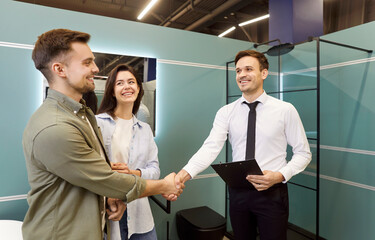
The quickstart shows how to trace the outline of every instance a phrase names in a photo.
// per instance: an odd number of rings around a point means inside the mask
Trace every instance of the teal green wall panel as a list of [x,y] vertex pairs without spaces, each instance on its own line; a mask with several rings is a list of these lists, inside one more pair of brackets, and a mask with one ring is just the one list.
[[[375,174],[373,174],[372,170],[375,169],[375,165],[374,156],[362,154],[351,153],[347,152],[343,152],[328,150],[321,150],[321,156],[324,161],[321,166],[321,174],[330,176],[338,179],[350,181],[360,184],[364,184],[369,186],[373,186],[375,182]],[[375,214],[375,212],[372,213]]]
[[[269,65],[269,71],[268,69],[269,74],[267,78],[264,81],[263,86],[266,91],[266,92],[270,93],[272,92],[276,92],[280,91],[279,86],[279,75],[278,77],[279,67],[279,63],[278,65],[279,58],[277,57],[268,56],[266,55],[268,59]],[[283,70],[281,69],[280,69],[281,72]]]
[[289,222],[302,228],[310,232],[315,232],[315,224],[316,218],[315,214],[316,208],[316,197],[315,192],[308,189],[297,186],[288,183],[290,209],[289,210]]
[[[374,184],[375,180],[371,171],[374,166],[374,147],[373,143],[375,134],[373,125],[374,121],[374,80],[375,75],[373,64],[373,55],[362,52],[322,43],[321,48],[321,140],[322,147],[321,152],[321,169],[320,222],[320,235],[328,239],[372,239],[375,233],[370,226],[373,222],[374,210]],[[368,39],[362,37],[362,41],[349,30],[336,33],[342,36],[333,40],[348,44],[353,44],[359,47],[368,47]],[[315,223],[312,219],[310,224],[303,219],[294,218],[291,212],[292,222],[300,226],[309,226]],[[368,32],[373,39],[374,22],[369,24],[360,26],[363,32]],[[307,53],[306,56],[300,55],[297,62],[310,62],[311,58]],[[304,74],[313,76],[316,72],[313,68],[310,72],[305,70]],[[297,195],[300,190],[292,188],[291,195]],[[303,120],[308,113],[299,110]],[[326,39],[333,38],[335,34],[322,37]],[[305,211],[301,205],[298,210]],[[291,200],[292,208],[296,207]],[[293,88],[298,85],[291,84]],[[342,32],[347,32],[344,37]],[[366,59],[371,61],[366,63]],[[341,229],[351,229],[346,231]],[[375,48],[374,44],[371,48]]]
[[317,116],[316,118],[317,110],[317,103],[316,98],[317,96],[316,91],[304,91],[302,92],[292,92],[284,93],[283,96],[283,100],[292,104],[297,109],[306,132],[316,132],[317,130]]
[[268,76],[264,81],[263,86],[266,92],[269,93],[278,92],[280,91],[278,83],[278,77],[277,73],[271,72],[270,71]]
[[236,80],[236,76],[235,67],[234,63],[232,63],[227,67],[229,67],[228,76],[228,96],[233,97],[235,96],[237,98],[242,95],[242,94],[238,87]]
[[[287,54],[281,56],[281,61],[282,71],[287,73],[299,70],[303,70],[310,69],[316,67],[316,42],[314,41],[312,42],[308,42],[298,45],[296,45],[294,49],[290,52]],[[313,75],[316,72],[312,72]]]
[[24,198],[23,200],[17,200],[5,202],[0,202],[0,220],[6,219],[9,220],[14,220],[23,221],[26,210],[27,212],[28,206],[27,202]]
[[321,230],[326,239],[341,239],[345,240],[360,239],[373,239],[375,235],[374,223],[375,221],[375,209],[374,205],[375,199],[375,191],[370,191],[366,189],[330,181],[322,180],[321,196],[325,199],[321,201],[322,207],[321,215],[320,219],[321,223]]
[[314,73],[315,74],[308,73],[310,74],[287,74],[283,75],[283,90],[286,91],[297,90],[301,90],[316,89],[317,87],[316,74]]
[[[41,103],[42,97],[41,84],[42,80],[40,75],[33,72],[34,67],[30,60],[31,50],[0,47],[1,65],[0,67],[1,71],[0,90],[1,88],[0,100],[3,112],[1,116],[0,132],[3,134],[0,138],[0,150],[1,154],[0,169],[0,183],[7,183],[0,186],[0,197],[3,196],[25,194],[29,189],[22,146],[22,140],[23,130],[32,112],[36,110],[36,106]],[[29,91],[37,87],[40,87],[40,91]]]
[[[374,63],[361,64],[343,67],[338,70],[337,69],[325,70],[323,74],[324,79],[328,79],[322,83],[322,95],[329,97],[330,100],[325,102],[322,108],[322,112],[331,116],[330,118],[326,118],[322,125],[322,132],[324,144],[350,148],[370,150],[374,151],[375,147],[372,142],[375,135],[375,128],[373,123],[375,122],[375,107],[373,103],[375,82],[370,80],[375,76]],[[337,131],[335,135],[329,134],[329,131],[334,124]],[[330,113],[332,111],[335,113]]]
[[[198,68],[194,67],[176,66],[169,64],[159,63],[158,66],[157,78],[159,82],[157,84],[157,109],[156,138],[159,149],[159,159],[162,169],[167,172],[180,170],[200,147],[210,132],[216,112],[222,107],[225,102],[225,88],[222,87],[225,83],[225,71],[223,70]],[[220,161],[225,162],[225,157],[222,153],[216,161]],[[214,171],[209,168],[205,173],[210,173]],[[190,74],[184,74],[187,70]]]

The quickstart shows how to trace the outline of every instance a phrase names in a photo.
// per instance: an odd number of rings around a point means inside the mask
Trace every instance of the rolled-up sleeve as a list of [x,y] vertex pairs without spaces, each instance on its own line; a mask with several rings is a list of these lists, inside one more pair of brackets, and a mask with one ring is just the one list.
[[90,147],[87,143],[81,132],[77,128],[72,125],[66,124],[59,124],[50,126],[43,130],[35,137],[34,141],[33,152],[35,161],[39,161],[46,169],[73,185],[81,187],[100,195],[112,198],[122,199],[129,202],[138,198],[144,192],[146,185],[145,180],[133,175],[122,174],[112,171],[110,167],[97,151]]

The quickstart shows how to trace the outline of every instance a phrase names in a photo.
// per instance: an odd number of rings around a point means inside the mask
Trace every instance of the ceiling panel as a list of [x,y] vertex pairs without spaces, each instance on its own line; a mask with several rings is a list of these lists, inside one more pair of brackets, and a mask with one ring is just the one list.
[[[215,35],[219,35],[230,27],[242,22],[267,14],[268,14],[268,8],[269,0],[159,0],[151,10],[141,21],[146,23],[171,27]],[[137,17],[150,0],[15,0],[17,1],[82,12],[123,19],[133,21],[137,21]],[[323,0],[324,4],[324,34],[333,32],[375,20],[375,0]],[[242,29],[238,27],[236,30],[225,37],[248,41],[250,39],[260,42],[268,41],[268,19],[260,22],[247,26]],[[206,17],[209,13],[211,17]],[[218,13],[213,16],[212,13]]]

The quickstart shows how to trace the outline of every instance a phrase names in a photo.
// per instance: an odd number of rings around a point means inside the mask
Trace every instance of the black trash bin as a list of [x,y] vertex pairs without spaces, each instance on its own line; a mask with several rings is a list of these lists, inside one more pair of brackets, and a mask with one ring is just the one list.
[[176,213],[176,220],[178,235],[181,240],[222,240],[224,236],[226,229],[226,219],[222,216],[207,206],[193,208],[189,209],[181,210]]

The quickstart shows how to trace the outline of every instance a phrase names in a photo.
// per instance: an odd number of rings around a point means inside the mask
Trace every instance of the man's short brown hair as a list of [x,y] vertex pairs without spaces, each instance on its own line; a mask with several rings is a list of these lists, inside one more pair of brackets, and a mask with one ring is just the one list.
[[32,58],[34,62],[36,68],[45,76],[48,81],[51,81],[52,77],[52,73],[49,66],[55,58],[65,57],[67,53],[71,52],[71,44],[74,42],[79,42],[86,43],[90,40],[90,35],[86,33],[64,29],[55,29],[44,33],[39,36],[32,53]]
[[253,50],[244,50],[239,52],[238,52],[235,58],[235,64],[242,58],[248,56],[253,57],[258,59],[260,67],[260,71],[264,70],[262,69],[267,69],[268,71],[269,65],[269,64],[267,59],[263,53]]

